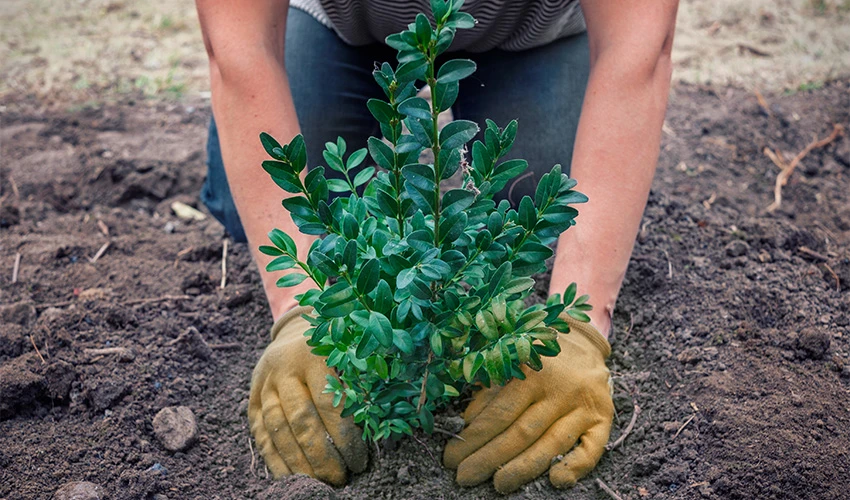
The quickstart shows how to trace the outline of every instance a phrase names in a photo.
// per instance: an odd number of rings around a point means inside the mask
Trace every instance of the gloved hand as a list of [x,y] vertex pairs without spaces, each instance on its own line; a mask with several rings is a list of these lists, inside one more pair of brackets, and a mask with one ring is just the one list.
[[253,372],[248,410],[250,428],[265,462],[275,478],[296,473],[303,473],[337,486],[343,485],[346,480],[346,467],[354,472],[363,472],[368,462],[368,449],[361,437],[362,432],[350,418],[343,419],[340,415],[342,409],[333,407],[331,394],[322,394],[327,383],[326,375],[334,373],[326,365],[322,358],[311,353],[304,334],[311,326],[300,314],[312,312],[312,308],[296,307],[278,320],[272,328],[272,342],[266,349]]
[[543,359],[543,369],[538,372],[523,367],[527,380],[512,380],[503,387],[494,385],[477,393],[463,416],[468,426],[459,434],[462,439],[454,438],[447,443],[443,461],[447,468],[457,469],[457,482],[463,486],[474,486],[493,476],[494,487],[501,493],[511,492],[549,470],[550,482],[557,488],[571,486],[593,469],[601,456],[609,437],[614,409],[612,399],[609,371],[605,364],[611,349],[606,339],[590,324],[578,322],[564,315],[571,328],[570,333],[558,336],[562,352],[557,356]]

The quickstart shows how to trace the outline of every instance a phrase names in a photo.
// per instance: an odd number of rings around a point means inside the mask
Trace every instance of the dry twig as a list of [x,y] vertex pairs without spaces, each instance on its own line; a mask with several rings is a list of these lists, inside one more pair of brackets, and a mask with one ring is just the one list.
[[753,55],[760,57],[771,57],[770,53],[758,48],[748,44],[739,43],[738,48],[740,53],[748,52]]
[[100,230],[104,235],[104,236],[109,237],[109,229],[104,222],[100,219],[97,220],[97,225]]
[[13,177],[9,176],[10,177],[7,177],[16,200],[20,200],[20,193],[17,185]]
[[99,258],[105,253],[109,246],[110,246],[111,242],[107,241],[108,242],[104,243],[93,257],[89,259],[89,262],[93,264],[96,263]]
[[622,497],[609,487],[600,479],[596,478],[596,482],[599,487],[612,498],[616,500],[623,500]]
[[802,246],[798,248],[800,252],[817,259],[824,261],[828,261],[829,259],[828,257],[805,246]]
[[663,251],[667,260],[668,268],[668,279],[672,280],[673,278],[673,269],[669,254],[667,250],[663,248]]
[[606,444],[606,450],[611,451],[615,449],[622,444],[632,431],[635,425],[637,418],[640,414],[642,410],[637,404],[635,404],[633,414],[629,423],[626,428],[617,440],[612,443]]
[[29,337],[34,348],[36,352],[42,363],[42,364],[46,364],[46,362],[39,350],[35,342],[32,334],[30,334]]
[[824,263],[824,265],[827,270],[835,280],[836,284],[836,291],[840,292],[841,290],[839,277],[830,265],[826,263]]
[[672,439],[676,439],[676,438],[692,420],[696,417],[696,413],[694,413],[687,419],[683,425],[679,428],[675,434]]
[[226,285],[227,267],[228,245],[228,240],[224,238],[223,243],[222,259],[221,266],[222,277],[221,275],[220,289],[224,289]]
[[113,347],[109,348],[88,348],[83,351],[86,355],[97,356],[113,354],[126,355],[131,354],[131,350],[127,348],[123,347]]
[[17,283],[21,259],[21,255],[20,253],[16,253],[13,269],[12,278],[11,283],[13,284]]
[[814,149],[823,147],[829,144],[843,134],[844,130],[843,126],[839,124],[834,124],[832,133],[824,139],[816,140],[810,143],[787,164],[783,166],[776,156],[771,154],[769,149],[765,148],[765,154],[778,165],[783,169],[777,176],[774,189],[774,201],[767,209],[770,213],[781,206],[782,196],[782,189],[787,183],[794,170],[806,155]]
[[252,439],[249,435],[248,438],[249,447],[251,455],[251,459],[250,470],[253,477],[257,478],[256,472],[255,471],[255,467],[256,459],[252,443]]

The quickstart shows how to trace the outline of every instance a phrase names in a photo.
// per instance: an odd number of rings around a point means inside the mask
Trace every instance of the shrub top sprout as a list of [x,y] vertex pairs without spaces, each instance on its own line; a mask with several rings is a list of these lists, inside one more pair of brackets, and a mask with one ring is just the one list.
[[[513,378],[524,379],[521,364],[540,371],[543,357],[559,354],[558,335],[570,328],[559,316],[564,312],[581,321],[589,321],[587,296],[577,297],[575,283],[543,304],[523,305],[535,285],[531,275],[545,271],[545,262],[553,253],[549,246],[575,222],[578,211],[570,205],[587,201],[558,164],[540,179],[534,197],[524,196],[515,210],[504,200],[497,205],[491,198],[528,167],[524,159],[501,160],[510,152],[518,129],[516,119],[502,127],[487,119],[482,140],[475,140],[468,155],[466,145],[480,132],[477,123],[457,119],[439,130],[436,117],[455,103],[460,81],[476,71],[473,60],[451,59],[439,66],[434,61],[449,48],[458,29],[474,28],[474,18],[459,10],[463,0],[431,0],[433,24],[425,14],[419,14],[406,31],[388,36],[385,43],[398,50],[398,65],[383,64],[372,73],[387,99],[371,99],[365,104],[379,123],[383,138],[369,137],[367,147],[350,152],[343,138],[327,143],[323,155],[327,167],[339,173],[339,178],[325,178],[325,167],[317,166],[302,176],[308,161],[302,135],[283,146],[265,132],[260,141],[271,158],[262,167],[283,190],[294,195],[282,201],[302,233],[320,236],[306,255],[298,255],[293,239],[277,228],[269,234],[271,243],[259,249],[274,258],[265,269],[273,271],[301,268],[278,279],[278,287],[295,286],[309,277],[317,287],[297,297],[302,305],[314,308],[307,342],[339,377],[329,376],[327,388],[343,413],[362,426],[364,439],[378,440],[413,432],[414,427],[433,432],[433,411],[472,384],[504,384]],[[462,176],[462,189],[443,189],[444,181],[457,174]],[[416,96],[422,82],[430,88],[430,101]],[[419,163],[424,150],[433,152],[434,163]],[[329,193],[340,193],[330,201]]]

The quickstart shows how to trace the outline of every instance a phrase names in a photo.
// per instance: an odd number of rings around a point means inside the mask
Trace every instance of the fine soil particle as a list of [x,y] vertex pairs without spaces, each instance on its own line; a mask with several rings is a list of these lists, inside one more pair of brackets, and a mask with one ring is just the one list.
[[[249,438],[246,413],[250,373],[268,341],[269,317],[258,275],[245,245],[229,244],[225,290],[220,290],[223,231],[217,222],[180,220],[169,208],[173,200],[195,205],[204,174],[204,145],[209,109],[203,105],[112,105],[73,111],[42,112],[24,102],[8,102],[2,126],[4,169],[0,171],[0,350],[0,498],[45,498],[68,482],[87,481],[101,486],[107,498],[445,498],[498,498],[490,483],[461,489],[439,462],[447,436],[420,436],[374,447],[369,467],[338,490],[301,476],[273,483]],[[784,187],[781,208],[768,213],[778,169],[763,152],[767,147],[789,160],[816,137],[825,137],[836,122],[850,129],[850,81],[837,81],[814,91],[766,96],[766,110],[748,91],[677,86],[672,93],[659,166],[615,316],[611,358],[616,412],[611,439],[616,440],[630,423],[636,404],[642,409],[624,443],[604,455],[597,468],[574,488],[558,492],[542,476],[513,495],[514,499],[607,498],[596,479],[624,498],[845,498],[850,485],[850,215],[850,137],[809,153]],[[192,407],[201,433],[190,448],[172,453],[158,443],[154,421],[160,408]],[[440,428],[458,430],[460,406],[437,416]],[[10,283],[16,254],[21,256],[17,283]],[[108,242],[108,247],[94,263],[93,256]]]

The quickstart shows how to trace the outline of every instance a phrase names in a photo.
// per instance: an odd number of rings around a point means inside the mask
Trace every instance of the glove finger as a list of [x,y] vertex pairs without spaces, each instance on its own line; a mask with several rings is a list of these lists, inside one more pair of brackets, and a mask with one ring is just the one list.
[[263,406],[262,411],[264,424],[271,437],[278,454],[282,457],[286,464],[293,473],[301,473],[314,476],[314,472],[304,453],[300,448],[287,420],[277,391],[273,384],[269,382],[263,389],[262,402]]
[[474,419],[466,420],[469,424],[460,434],[460,439],[454,438],[447,443],[444,455],[444,464],[447,468],[454,469],[464,460],[501,433],[517,420],[532,403],[532,397],[530,391],[523,391],[519,389],[519,384],[512,383],[499,390],[495,395],[483,394],[488,400],[487,404],[477,413]]
[[473,398],[464,412],[463,417],[466,422],[472,422],[490,403],[501,391],[505,387],[497,385],[494,385],[489,388],[482,388],[473,394]]
[[256,442],[261,455],[272,474],[275,479],[291,474],[290,470],[282,459],[273,443],[270,435],[265,426],[262,416],[261,390],[253,384],[249,401],[248,415],[251,432]]
[[333,407],[333,395],[321,393],[327,382],[325,371],[315,370],[308,375],[308,383],[314,404],[334,445],[349,469],[356,473],[362,472],[368,466],[368,448],[362,437],[362,430],[354,424],[353,419],[341,417],[342,407]]
[[553,486],[560,488],[572,486],[593,469],[603,453],[610,434],[611,422],[609,420],[598,423],[581,436],[581,441],[579,445],[564,457],[562,461],[550,467],[550,480]]
[[457,472],[457,482],[463,486],[471,486],[482,483],[489,478],[504,464],[520,454],[535,443],[549,429],[551,424],[558,419],[556,406],[539,403],[531,406],[503,432],[491,440],[460,463]]
[[311,466],[315,477],[334,485],[340,486],[344,485],[346,478],[345,464],[341,456],[335,447],[316,408],[313,403],[310,392],[307,387],[295,379],[291,379],[279,387],[279,394],[281,395],[283,410],[295,439]]
[[496,471],[494,477],[494,487],[501,493],[508,493],[514,491],[524,484],[543,474],[550,466],[554,457],[565,453],[571,449],[584,429],[584,416],[579,412],[574,412],[566,416],[562,417],[549,428],[542,437],[515,458]]

